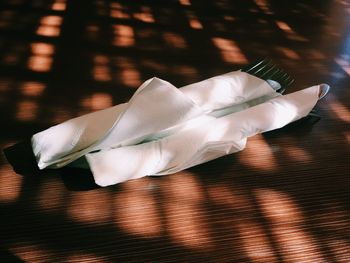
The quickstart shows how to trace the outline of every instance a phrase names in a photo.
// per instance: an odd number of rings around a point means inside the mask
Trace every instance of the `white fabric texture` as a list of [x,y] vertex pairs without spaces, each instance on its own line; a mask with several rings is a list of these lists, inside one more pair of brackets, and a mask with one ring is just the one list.
[[149,175],[162,175],[174,173],[182,170],[214,159],[232,153],[237,152],[245,148],[247,138],[258,133],[280,128],[291,122],[306,116],[315,105],[318,99],[319,86],[315,86],[287,95],[278,97],[248,109],[219,118],[208,116],[203,116],[195,124],[191,124],[179,132],[155,141],[88,154],[86,156],[96,182],[99,186],[106,186]]
[[168,82],[157,78],[153,78],[143,83],[133,96],[128,103],[121,104],[107,109],[91,113],[65,122],[33,135],[32,140],[32,147],[40,169],[61,167],[92,151],[136,144],[148,139],[161,137],[177,131],[180,125],[189,120],[207,113],[236,104],[237,110],[250,106],[243,103],[269,95],[273,96],[277,93],[264,81],[246,73],[237,71],[219,76],[178,89]]
[[149,175],[162,175],[174,173],[201,163],[244,149],[248,137],[258,133],[276,129],[307,115],[316,104],[320,88],[315,86],[284,96],[280,95],[263,80],[240,71],[235,71],[183,87],[178,89],[166,81],[156,78],[152,78],[141,85],[129,102],[69,120],[32,136],[32,146],[39,168],[57,168],[67,165],[84,155],[98,185],[106,186]]

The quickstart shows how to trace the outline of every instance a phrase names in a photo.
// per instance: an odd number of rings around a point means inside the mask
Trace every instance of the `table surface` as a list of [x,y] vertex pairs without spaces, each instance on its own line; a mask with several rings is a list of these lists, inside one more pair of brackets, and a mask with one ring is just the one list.
[[315,123],[308,122],[250,138],[244,151],[169,176],[144,178],[105,188],[95,188],[87,171],[74,170],[52,171],[18,176],[0,154],[0,262],[49,262],[350,262],[350,154],[350,2],[343,0],[331,1],[207,0],[152,1],[72,0],[29,1],[23,0],[5,0],[0,2],[0,114],[1,118],[0,145],[4,148],[50,126],[80,115],[127,101],[142,82],[154,76],[167,80],[179,87],[237,69],[265,57],[270,58],[296,78],[290,92],[320,83],[329,83],[332,87],[331,93],[316,106],[322,120]]

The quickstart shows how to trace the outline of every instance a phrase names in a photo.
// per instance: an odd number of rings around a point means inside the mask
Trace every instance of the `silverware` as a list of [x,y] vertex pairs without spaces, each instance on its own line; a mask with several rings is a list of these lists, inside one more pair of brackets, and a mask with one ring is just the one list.
[[[269,59],[264,59],[256,63],[250,64],[240,70],[244,72],[262,79],[266,81],[271,80],[278,82],[280,84],[280,88],[276,90],[278,92],[282,94],[286,91],[288,87],[290,87],[293,83],[295,81],[293,77],[280,68]],[[313,117],[311,118],[321,119],[320,114],[319,116],[314,108],[308,115],[307,117]]]
[[283,94],[290,85],[294,83],[294,78],[290,75],[280,68],[270,60],[269,59],[265,59],[255,63],[249,65],[240,70],[242,71],[262,79],[266,81],[267,80],[272,80],[277,82],[280,84],[281,88],[276,91],[282,94]]

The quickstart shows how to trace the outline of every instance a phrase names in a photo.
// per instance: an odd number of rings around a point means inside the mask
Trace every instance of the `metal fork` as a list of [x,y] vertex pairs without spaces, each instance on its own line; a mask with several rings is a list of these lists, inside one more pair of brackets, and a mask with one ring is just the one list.
[[294,82],[294,78],[283,70],[275,65],[272,61],[268,59],[264,59],[256,63],[251,64],[240,70],[262,79],[266,81],[267,80],[272,80],[278,82],[281,86],[282,87],[276,91],[282,94],[283,94],[290,85]]
[[[294,81],[293,77],[280,68],[269,59],[264,59],[258,62],[248,65],[240,70],[244,72],[262,79],[266,81],[271,80],[278,82],[282,87],[276,91],[282,94],[286,91],[286,89],[292,85]],[[307,117],[312,117],[320,120],[320,116],[314,108],[308,115]]]

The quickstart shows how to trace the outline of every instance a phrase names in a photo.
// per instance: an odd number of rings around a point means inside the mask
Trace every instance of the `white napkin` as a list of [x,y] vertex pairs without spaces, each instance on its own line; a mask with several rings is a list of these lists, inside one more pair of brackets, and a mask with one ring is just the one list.
[[96,183],[101,186],[106,186],[119,183],[127,180],[139,178],[148,175],[162,175],[174,173],[179,171],[214,159],[244,149],[246,144],[247,138],[258,133],[280,128],[291,122],[306,116],[315,105],[319,97],[320,86],[315,86],[287,95],[278,97],[248,109],[218,118],[206,115],[199,118],[194,122],[190,122],[181,131],[158,140],[136,145],[128,146],[95,153],[87,154],[86,158],[94,176]]
[[284,96],[280,95],[265,81],[240,71],[235,71],[183,87],[178,89],[166,81],[156,78],[152,78],[141,85],[129,102],[72,119],[36,134],[32,138],[32,148],[40,169],[61,167],[70,164],[78,166],[84,155],[98,185],[106,186],[149,175],[161,175],[173,173],[210,160],[244,149],[247,138],[255,134],[278,128],[307,115],[319,99],[320,86],[315,86]]
[[[186,122],[203,115],[211,113],[215,116],[221,116],[234,111],[238,111],[278,95],[265,81],[240,71],[235,71],[193,84],[178,89],[169,83],[157,78],[152,78],[141,85],[129,102],[69,120],[65,122],[33,135],[32,140],[32,146],[39,168],[43,169],[47,167],[56,168],[64,166],[84,155],[93,151],[107,149],[136,144],[143,141],[157,139],[178,132]],[[232,105],[236,106],[228,109]]]

